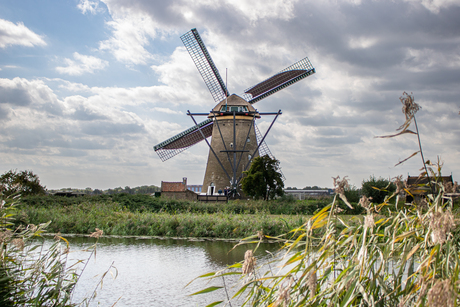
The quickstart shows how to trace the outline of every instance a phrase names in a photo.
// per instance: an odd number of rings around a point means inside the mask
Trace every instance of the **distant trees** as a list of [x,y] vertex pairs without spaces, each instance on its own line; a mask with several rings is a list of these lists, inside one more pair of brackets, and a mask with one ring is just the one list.
[[302,189],[303,190],[327,190],[327,188],[322,188],[318,186],[314,185],[316,186],[307,186]]
[[245,175],[241,181],[241,186],[244,193],[249,196],[266,200],[272,199],[276,196],[282,196],[284,193],[284,183],[279,168],[279,161],[271,158],[267,155],[260,157],[256,157],[252,163],[250,169],[244,173]]
[[25,196],[27,195],[31,195],[46,194],[46,187],[42,186],[40,183],[39,177],[31,171],[26,170],[18,172],[17,170],[10,170],[0,176],[0,190],[5,196],[9,196],[18,193]]
[[367,197],[372,197],[372,202],[380,204],[384,201],[386,195],[390,195],[396,190],[396,186],[390,180],[382,178],[375,178],[375,176],[371,176],[368,180],[363,180],[362,186],[361,193]]

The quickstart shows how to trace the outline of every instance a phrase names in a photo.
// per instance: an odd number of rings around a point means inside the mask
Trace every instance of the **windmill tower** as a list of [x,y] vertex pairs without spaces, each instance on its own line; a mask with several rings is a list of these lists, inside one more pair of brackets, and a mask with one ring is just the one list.
[[[209,148],[209,153],[202,190],[210,194],[229,187],[236,198],[241,192],[238,187],[244,171],[248,169],[251,162],[255,157],[268,154],[270,157],[274,158],[265,142],[265,138],[281,111],[266,113],[259,112],[254,108],[253,104],[288,86],[293,84],[316,72],[308,58],[304,58],[269,78],[254,86],[249,88],[240,96],[234,94],[230,95],[196,28],[181,36],[182,41],[193,60],[217,105],[208,113],[187,113],[196,125],[153,147],[163,162],[169,159],[201,141],[205,140]],[[268,130],[262,135],[255,124],[255,120],[266,115],[275,116]],[[199,123],[195,120],[195,116],[206,116],[207,119]],[[206,139],[212,136],[211,143]]]

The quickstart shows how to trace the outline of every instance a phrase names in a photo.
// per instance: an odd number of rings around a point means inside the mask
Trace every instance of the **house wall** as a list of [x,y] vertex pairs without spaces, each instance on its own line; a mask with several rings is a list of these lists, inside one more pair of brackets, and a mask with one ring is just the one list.
[[184,200],[196,201],[198,196],[198,194],[188,190],[184,191],[166,191],[161,193],[161,196],[167,198],[171,199]]

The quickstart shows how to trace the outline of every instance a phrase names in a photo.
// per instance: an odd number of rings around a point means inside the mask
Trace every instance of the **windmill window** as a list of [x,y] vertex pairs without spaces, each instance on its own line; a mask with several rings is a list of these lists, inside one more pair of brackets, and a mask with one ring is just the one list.
[[250,137],[247,138],[247,143],[251,142],[250,141]]
[[228,110],[230,112],[248,112],[248,108],[245,106],[227,106],[223,105],[221,109],[221,112],[224,112]]

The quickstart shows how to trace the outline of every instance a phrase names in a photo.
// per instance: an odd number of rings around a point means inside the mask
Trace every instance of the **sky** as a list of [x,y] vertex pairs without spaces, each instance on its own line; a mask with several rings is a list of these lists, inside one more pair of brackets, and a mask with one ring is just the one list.
[[[438,158],[444,163],[442,172],[460,182],[460,0],[389,1],[239,0],[153,0],[1,0],[0,5],[0,174],[10,170],[32,170],[48,189],[90,187],[94,189],[147,185],[160,185],[161,181],[180,181],[187,176],[189,184],[202,184],[209,149],[204,141],[162,163],[152,146],[192,126],[194,122],[185,112],[206,113],[216,105],[179,37],[193,28],[197,28],[223,78],[227,75],[229,92],[238,94],[306,56],[317,70],[315,74],[255,104],[259,112],[282,112],[265,141],[280,164],[286,178],[285,186],[302,188],[308,186],[333,187],[332,177],[346,177],[357,187],[371,176],[386,178],[419,174],[423,162],[418,155],[399,166],[394,165],[418,150],[417,136],[411,134],[383,140],[374,136],[392,134],[405,120],[399,98],[405,91],[413,94],[421,109],[416,116],[425,158],[436,162]],[[273,118],[269,116],[256,121],[260,130],[265,132]]]

